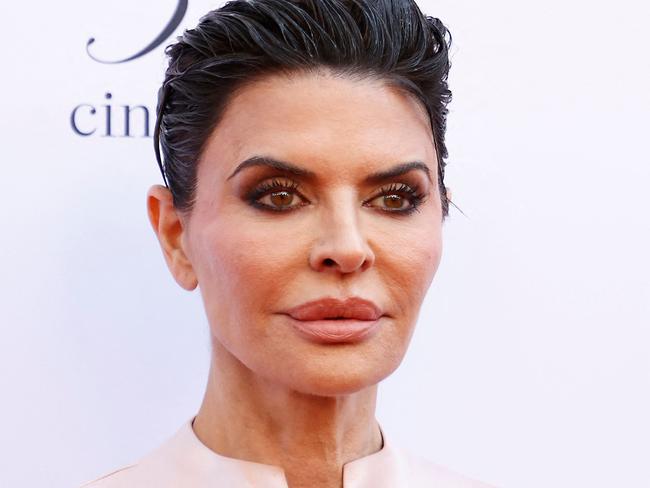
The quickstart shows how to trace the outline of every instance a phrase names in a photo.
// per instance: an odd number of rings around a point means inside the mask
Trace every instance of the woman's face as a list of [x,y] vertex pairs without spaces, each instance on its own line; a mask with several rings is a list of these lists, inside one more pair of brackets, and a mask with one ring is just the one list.
[[[423,299],[440,262],[442,215],[434,143],[425,109],[410,97],[378,80],[354,80],[322,72],[288,76],[272,75],[248,85],[236,94],[209,140],[199,163],[195,205],[183,226],[182,245],[202,294],[213,338],[222,352],[263,378],[301,392],[323,395],[350,393],[379,382],[397,368],[407,349]],[[324,298],[344,299],[355,296],[375,303],[383,315],[364,336],[341,342],[324,341],[300,331],[287,311],[306,302]],[[373,175],[413,162],[420,163],[402,174],[370,179]],[[263,164],[271,159],[297,168],[297,173]]]

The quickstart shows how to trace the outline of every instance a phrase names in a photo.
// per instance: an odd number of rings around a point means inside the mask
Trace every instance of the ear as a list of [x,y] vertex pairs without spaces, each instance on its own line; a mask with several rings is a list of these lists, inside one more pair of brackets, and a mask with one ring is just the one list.
[[452,201],[452,193],[450,188],[445,186],[446,197],[448,201]]
[[180,286],[189,291],[194,290],[199,284],[190,261],[183,246],[183,236],[184,228],[180,213],[174,206],[171,191],[162,185],[153,185],[147,193],[147,209],[150,222],[157,236],[167,264],[175,280]]

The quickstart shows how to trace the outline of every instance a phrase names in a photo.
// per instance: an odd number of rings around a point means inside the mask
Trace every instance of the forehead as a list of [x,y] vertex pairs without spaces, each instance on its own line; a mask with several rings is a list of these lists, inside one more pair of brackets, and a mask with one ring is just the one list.
[[381,80],[367,78],[353,79],[326,72],[286,75],[271,75],[248,84],[238,90],[230,100],[218,125],[208,140],[204,150],[199,172],[209,172],[223,176],[230,173],[241,160],[260,154],[296,163],[317,170],[332,169],[338,174],[360,170],[378,169],[385,165],[408,160],[426,161],[434,175],[436,162],[434,143],[427,112],[415,98]]

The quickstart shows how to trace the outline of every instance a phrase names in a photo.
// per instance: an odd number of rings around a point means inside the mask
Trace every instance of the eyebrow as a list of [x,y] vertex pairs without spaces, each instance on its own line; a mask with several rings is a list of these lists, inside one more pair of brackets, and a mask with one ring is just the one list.
[[[242,170],[251,167],[260,166],[269,167],[295,176],[302,179],[311,180],[317,179],[314,172],[287,162],[264,156],[253,156],[240,163],[234,171],[226,180],[229,180]],[[418,161],[411,161],[396,165],[388,169],[372,173],[365,178],[365,184],[376,184],[386,180],[392,178],[405,174],[413,170],[419,170],[424,172],[433,184],[429,167],[424,162]]]

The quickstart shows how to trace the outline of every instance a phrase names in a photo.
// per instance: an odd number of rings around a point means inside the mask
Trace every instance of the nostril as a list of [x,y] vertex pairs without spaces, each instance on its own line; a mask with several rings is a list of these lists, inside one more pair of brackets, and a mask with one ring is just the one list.
[[335,261],[330,258],[326,258],[324,261],[325,266],[331,267],[331,266],[335,265]]

